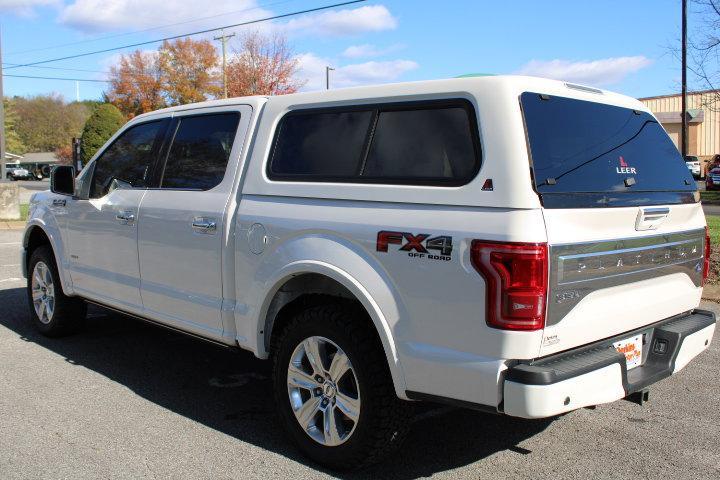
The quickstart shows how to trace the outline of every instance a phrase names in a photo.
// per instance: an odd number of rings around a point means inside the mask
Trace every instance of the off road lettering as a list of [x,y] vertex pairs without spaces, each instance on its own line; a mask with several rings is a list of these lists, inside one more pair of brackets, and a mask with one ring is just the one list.
[[[431,234],[414,234],[406,232],[388,231],[379,231],[377,237],[376,250],[380,252],[388,252],[391,245],[400,245],[398,251],[408,252],[408,255],[413,258],[426,258],[434,260],[440,260],[449,261],[453,249],[451,236],[440,236],[429,238]],[[429,254],[429,250],[434,250],[439,252],[439,254]]]

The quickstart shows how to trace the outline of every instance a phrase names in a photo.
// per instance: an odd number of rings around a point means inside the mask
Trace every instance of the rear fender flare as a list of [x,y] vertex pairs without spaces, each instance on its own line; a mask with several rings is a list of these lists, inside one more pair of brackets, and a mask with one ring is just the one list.
[[[255,284],[259,289],[257,298],[263,298],[263,303],[258,306],[256,327],[257,355],[267,359],[269,345],[267,345],[266,319],[272,300],[276,293],[287,281],[296,276],[309,273],[323,275],[335,281],[346,288],[363,306],[368,314],[381,340],[396,391],[401,398],[405,398],[405,381],[394,335],[394,328],[399,319],[406,316],[404,307],[391,281],[377,260],[352,242],[346,240],[313,235],[308,237],[303,237],[287,242],[265,257],[269,260],[267,265],[260,265],[256,272],[273,271],[271,275],[262,279],[256,278]],[[283,265],[272,266],[278,259],[283,259]]]

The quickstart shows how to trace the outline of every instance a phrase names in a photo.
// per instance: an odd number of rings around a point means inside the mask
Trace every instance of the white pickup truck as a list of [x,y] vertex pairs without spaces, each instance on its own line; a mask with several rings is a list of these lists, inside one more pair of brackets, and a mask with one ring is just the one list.
[[627,398],[644,399],[649,385],[681,370],[710,344],[715,328],[714,314],[697,309],[708,270],[709,238],[694,180],[663,128],[639,101],[610,92],[561,82],[525,77],[500,76],[400,84],[268,97],[235,98],[170,108],[138,116],[121,129],[76,177],[71,166],[54,169],[51,191],[33,195],[23,251],[32,321],[43,334],[58,336],[79,328],[89,302],[273,360],[277,409],[285,427],[304,454],[336,470],[353,468],[376,461],[402,442],[410,401],[435,401],[525,418],[551,417],[579,408]]

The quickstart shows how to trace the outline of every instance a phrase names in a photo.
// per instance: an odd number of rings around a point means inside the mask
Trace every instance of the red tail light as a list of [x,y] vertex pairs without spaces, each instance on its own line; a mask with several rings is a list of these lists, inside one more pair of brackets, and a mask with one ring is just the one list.
[[490,327],[509,330],[536,330],[544,328],[545,320],[548,277],[548,257],[546,244],[526,243],[498,243],[475,240],[471,246],[471,260],[474,267],[486,280],[487,289],[486,302],[487,322]]
[[705,238],[704,253],[703,276],[703,287],[709,275],[710,266],[711,244],[708,227],[705,227],[706,233]]

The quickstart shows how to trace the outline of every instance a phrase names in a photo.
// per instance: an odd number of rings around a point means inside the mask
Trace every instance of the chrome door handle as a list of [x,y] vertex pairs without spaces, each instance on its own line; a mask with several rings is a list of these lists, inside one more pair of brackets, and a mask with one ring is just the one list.
[[122,224],[127,225],[133,225],[135,220],[135,216],[132,212],[128,211],[124,211],[126,212],[121,212],[116,215],[116,220],[120,221]]
[[217,229],[217,225],[215,220],[206,218],[198,217],[193,220],[192,224],[192,228],[195,232],[205,234],[214,234]]

